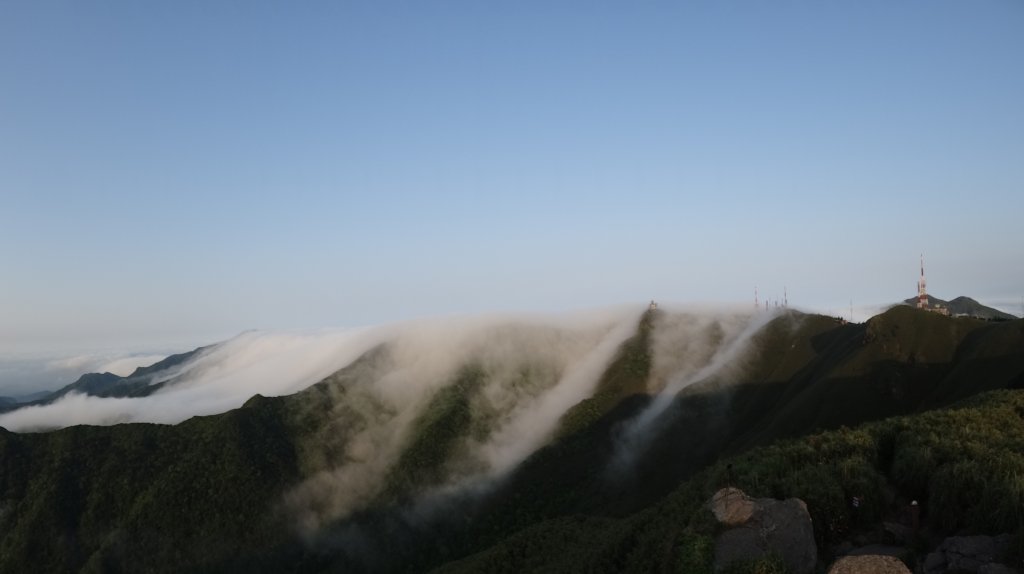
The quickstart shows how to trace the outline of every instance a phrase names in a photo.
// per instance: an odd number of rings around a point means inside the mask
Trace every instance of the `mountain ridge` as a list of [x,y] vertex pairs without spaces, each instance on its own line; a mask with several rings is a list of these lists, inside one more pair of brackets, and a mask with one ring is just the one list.
[[[948,310],[951,315],[972,317],[987,320],[1013,320],[1019,317],[987,306],[967,296],[959,296],[949,301],[942,300],[931,295],[926,295],[929,308],[943,308]],[[916,307],[918,303],[918,297],[903,300],[902,304]]]
[[[636,443],[627,432],[666,392],[650,387],[664,333],[679,316],[661,311],[644,313],[601,372],[586,398],[566,410],[554,434],[506,474],[465,489],[443,489],[446,472],[474,472],[466,448],[493,434],[495,419],[481,414],[482,398],[494,393],[493,379],[501,374],[485,362],[468,365],[449,381],[427,393],[402,433],[374,431],[373,420],[401,420],[402,416],[366,392],[374,378],[389,373],[395,358],[387,346],[375,347],[333,375],[296,394],[278,397],[253,396],[241,408],[172,425],[138,423],[105,427],[78,426],[45,433],[17,434],[0,429],[0,572],[17,572],[30,562],[40,571],[394,571],[426,571],[503,545],[545,524],[548,532],[605,531],[610,524],[657,507],[692,478],[721,459],[826,430],[925,411],[995,389],[1024,387],[1024,321],[993,322],[944,316],[898,306],[862,324],[843,324],[831,318],[788,311],[775,314],[752,336],[749,351],[727,362],[727,370],[703,370],[728,343],[719,321],[693,330],[716,344],[711,353],[683,339],[669,353],[700,358],[690,372],[698,377],[678,390]],[[529,379],[549,374],[523,366],[524,379],[511,378],[513,394],[546,387]],[[296,503],[321,514],[306,536],[296,527]],[[397,445],[392,464],[379,448],[365,459],[363,444],[386,438]],[[602,552],[621,562],[630,564],[628,543]],[[375,486],[357,482],[358,471],[372,471],[382,464]],[[624,448],[637,454],[628,467],[617,466]],[[810,507],[817,524],[829,508]]]
[[1,401],[5,397],[0,397],[0,414],[26,407],[49,405],[72,392],[96,397],[119,398],[148,396],[161,388],[168,381],[154,382],[158,376],[175,367],[181,366],[215,346],[215,345],[199,347],[191,351],[171,355],[151,365],[137,367],[129,376],[121,376],[108,372],[83,374],[75,381],[55,391],[35,394],[30,401]]

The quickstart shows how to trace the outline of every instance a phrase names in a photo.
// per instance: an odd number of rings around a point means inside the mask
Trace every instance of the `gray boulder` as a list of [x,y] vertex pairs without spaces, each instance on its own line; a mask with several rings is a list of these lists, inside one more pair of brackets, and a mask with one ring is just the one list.
[[1010,536],[1006,534],[994,537],[981,535],[950,537],[945,539],[936,550],[926,556],[923,566],[924,574],[940,574],[950,571],[958,571],[982,574],[1012,573],[1017,571],[998,562],[1009,548]]
[[911,572],[903,562],[893,556],[873,555],[861,555],[857,556],[847,556],[839,559],[828,569],[828,574],[911,574]]
[[728,488],[717,492],[708,503],[709,508],[721,524],[731,527],[720,534],[715,541],[715,568],[720,571],[733,562],[755,560],[777,554],[793,574],[812,574],[818,558],[814,539],[812,522],[805,503],[795,498],[782,501],[771,499],[751,499],[738,489]]

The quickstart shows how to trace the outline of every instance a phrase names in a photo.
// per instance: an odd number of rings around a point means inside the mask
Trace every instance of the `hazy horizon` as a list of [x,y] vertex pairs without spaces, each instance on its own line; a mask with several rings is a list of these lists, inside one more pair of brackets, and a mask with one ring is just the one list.
[[[128,339],[119,343],[113,340],[100,344],[85,344],[32,348],[7,346],[0,350],[0,396],[18,397],[41,391],[52,391],[71,383],[84,374],[109,372],[121,376],[127,376],[138,367],[148,366],[171,355],[190,351],[200,347],[231,341],[249,333],[308,335],[312,334],[364,330],[376,328],[393,329],[424,322],[438,324],[503,317],[511,319],[550,318],[606,313],[609,309],[643,309],[647,303],[638,302],[632,305],[620,305],[586,309],[565,309],[558,312],[504,312],[411,318],[372,325],[344,326],[324,326],[313,329],[246,329],[226,336],[208,335],[170,339]],[[678,309],[752,310],[752,303],[707,303],[699,304],[662,300],[659,304]],[[860,322],[882,312],[896,302],[884,305],[853,306],[852,320]],[[850,318],[850,308],[814,309],[793,305],[794,309],[804,312]],[[983,304],[1020,317],[1021,313],[1007,307],[998,307],[979,300]]]

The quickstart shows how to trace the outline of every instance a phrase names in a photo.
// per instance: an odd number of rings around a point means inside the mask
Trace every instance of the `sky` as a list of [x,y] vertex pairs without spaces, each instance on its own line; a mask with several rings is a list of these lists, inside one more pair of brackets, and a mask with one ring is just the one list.
[[37,1],[0,1],[0,369],[18,357],[70,356],[85,350],[182,351],[251,330],[350,327],[429,317],[498,312],[550,312],[649,301],[753,303],[753,291],[832,315],[913,297],[922,252],[931,293],[946,299],[965,294],[1020,316],[1024,291],[1024,2],[1003,1],[733,2],[481,2]]

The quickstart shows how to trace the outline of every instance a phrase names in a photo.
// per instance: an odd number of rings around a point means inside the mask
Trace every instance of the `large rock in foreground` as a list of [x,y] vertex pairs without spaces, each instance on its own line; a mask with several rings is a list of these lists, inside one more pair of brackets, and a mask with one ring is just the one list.
[[903,562],[893,556],[881,555],[861,555],[857,556],[847,556],[839,559],[828,569],[828,574],[911,574],[911,572]]
[[952,537],[946,538],[935,551],[927,555],[923,568],[924,574],[940,574],[950,571],[956,571],[983,574],[993,574],[997,572],[1016,572],[1018,571],[999,563],[999,559],[1006,554],[1010,547],[1010,535],[1004,534],[994,537],[981,535]]
[[752,499],[736,488],[725,488],[717,492],[708,503],[709,508],[721,524],[732,527],[719,535],[715,542],[715,570],[722,570],[733,562],[756,560],[775,554],[779,556],[793,574],[812,574],[818,558],[814,539],[812,522],[805,503],[795,498],[782,501],[771,499]]

